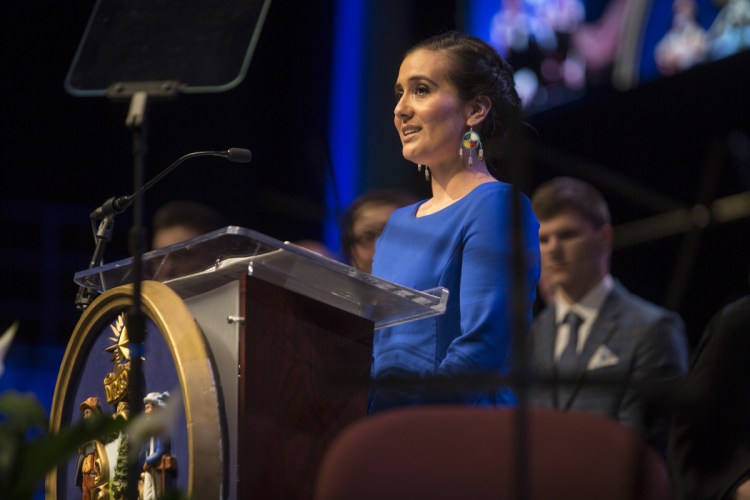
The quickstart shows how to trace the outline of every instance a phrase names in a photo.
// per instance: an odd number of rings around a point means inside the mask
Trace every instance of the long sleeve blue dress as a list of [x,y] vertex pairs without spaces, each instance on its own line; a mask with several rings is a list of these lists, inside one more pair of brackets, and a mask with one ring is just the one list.
[[[511,333],[511,221],[513,189],[509,184],[493,182],[479,185],[464,197],[436,213],[417,217],[417,209],[422,202],[402,208],[394,212],[377,242],[372,275],[419,290],[425,290],[440,286],[450,291],[446,314],[382,329],[375,332],[369,409],[371,413],[394,407],[434,403],[458,403],[488,405],[500,405],[514,402],[508,388],[461,387],[462,380],[481,375],[500,375],[506,373],[510,361]],[[538,233],[539,224],[526,197],[521,194],[522,237],[526,266],[528,312],[525,320],[529,323],[534,295],[540,272]],[[435,377],[447,383],[434,384]]]

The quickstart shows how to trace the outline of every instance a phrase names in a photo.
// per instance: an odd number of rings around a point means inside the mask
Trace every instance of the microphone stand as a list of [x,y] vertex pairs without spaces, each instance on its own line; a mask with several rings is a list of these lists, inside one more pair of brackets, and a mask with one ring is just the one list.
[[[88,270],[101,265],[106,246],[111,240],[115,213],[108,213],[103,216],[97,229],[94,234],[96,243],[94,253],[89,264]],[[76,296],[75,303],[76,308],[81,311],[86,310],[99,293],[93,288],[80,285]]]
[[[132,302],[127,314],[130,360],[130,372],[126,398],[130,405],[132,418],[138,416],[143,410],[142,399],[145,387],[142,366],[145,337],[145,319],[142,309],[142,288],[145,230],[143,226],[143,198],[145,191],[187,159],[202,156],[219,156],[238,163],[248,163],[251,159],[251,151],[240,148],[230,148],[225,151],[202,151],[190,153],[182,156],[148,183],[143,184],[145,156],[147,152],[147,115],[149,98],[172,99],[181,88],[178,82],[137,82],[133,83],[118,83],[109,87],[107,94],[109,98],[119,100],[130,97],[130,105],[125,126],[132,132],[133,174],[133,195],[110,198],[101,206],[91,213],[92,225],[94,220],[100,220],[99,229],[95,232],[96,248],[88,269],[101,265],[106,244],[111,240],[114,217],[132,204],[134,208],[133,225],[128,234],[128,246],[133,259],[133,287]],[[140,472],[137,461],[130,461],[128,465],[127,488],[127,498],[135,500],[138,496],[137,486]],[[75,304],[81,310],[86,309],[97,295],[96,289],[80,285]]]
[[[141,360],[144,353],[145,329],[145,321],[141,306],[142,296],[143,210],[143,195],[140,189],[143,183],[144,160],[147,149],[146,135],[148,95],[145,91],[138,91],[133,95],[125,125],[132,132],[133,174],[134,195],[133,206],[133,224],[128,236],[129,251],[133,257],[133,290],[132,303],[127,314],[127,325],[129,338],[130,360],[130,376],[128,384],[128,398],[133,416],[138,416],[142,411],[142,399],[145,387],[142,370]],[[128,460],[127,497],[132,500],[138,499],[138,483],[140,472],[138,460]]]
[[[134,83],[116,83],[108,89],[107,96],[115,100],[130,96],[130,106],[125,125],[132,132],[133,150],[133,224],[128,236],[129,250],[133,257],[133,292],[132,303],[127,315],[127,324],[129,339],[130,361],[130,373],[127,398],[130,405],[132,417],[136,417],[142,413],[143,405],[142,401],[145,385],[141,363],[144,352],[145,330],[145,320],[142,308],[142,262],[144,234],[143,223],[143,194],[144,160],[147,149],[147,116],[149,97],[168,99],[174,98],[181,86],[176,82],[138,82]],[[127,480],[127,498],[133,500],[138,499],[138,481],[141,473],[138,460],[129,460]]]

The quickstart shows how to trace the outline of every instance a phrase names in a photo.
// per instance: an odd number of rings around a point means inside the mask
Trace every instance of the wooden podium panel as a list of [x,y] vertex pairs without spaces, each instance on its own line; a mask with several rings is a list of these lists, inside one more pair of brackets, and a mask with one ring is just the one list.
[[241,311],[245,321],[239,347],[240,361],[238,451],[239,475],[238,498],[311,498],[319,463],[328,444],[348,424],[366,415],[367,401],[367,387],[360,382],[368,379],[371,361],[373,322],[251,276],[244,276],[241,281]]

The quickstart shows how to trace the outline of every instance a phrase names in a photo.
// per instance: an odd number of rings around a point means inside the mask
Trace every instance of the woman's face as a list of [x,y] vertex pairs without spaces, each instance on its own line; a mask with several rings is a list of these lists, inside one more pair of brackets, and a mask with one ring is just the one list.
[[372,263],[375,251],[375,242],[382,232],[389,218],[397,206],[389,204],[364,204],[357,212],[352,225],[352,245],[351,250],[352,264],[355,268],[368,273],[372,273]]
[[449,59],[445,52],[422,50],[410,53],[402,62],[395,87],[396,96],[398,100],[394,112],[394,123],[402,143],[402,153],[405,158],[415,163],[424,164],[433,168],[449,161],[458,161],[458,154],[461,138],[465,132],[470,111],[470,106],[461,100],[456,89],[447,79]]

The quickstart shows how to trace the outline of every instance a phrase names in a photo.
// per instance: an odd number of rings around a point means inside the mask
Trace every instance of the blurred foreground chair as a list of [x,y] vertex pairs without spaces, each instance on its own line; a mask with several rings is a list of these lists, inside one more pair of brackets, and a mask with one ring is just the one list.
[[341,433],[326,451],[320,467],[314,500],[472,499],[580,499],[585,500],[670,499],[669,480],[662,459],[644,443],[638,431],[597,415],[542,409],[528,409],[527,473],[528,477],[526,495],[519,495],[515,480],[519,455],[516,445],[517,410],[435,406],[394,410],[379,414],[351,425]]

